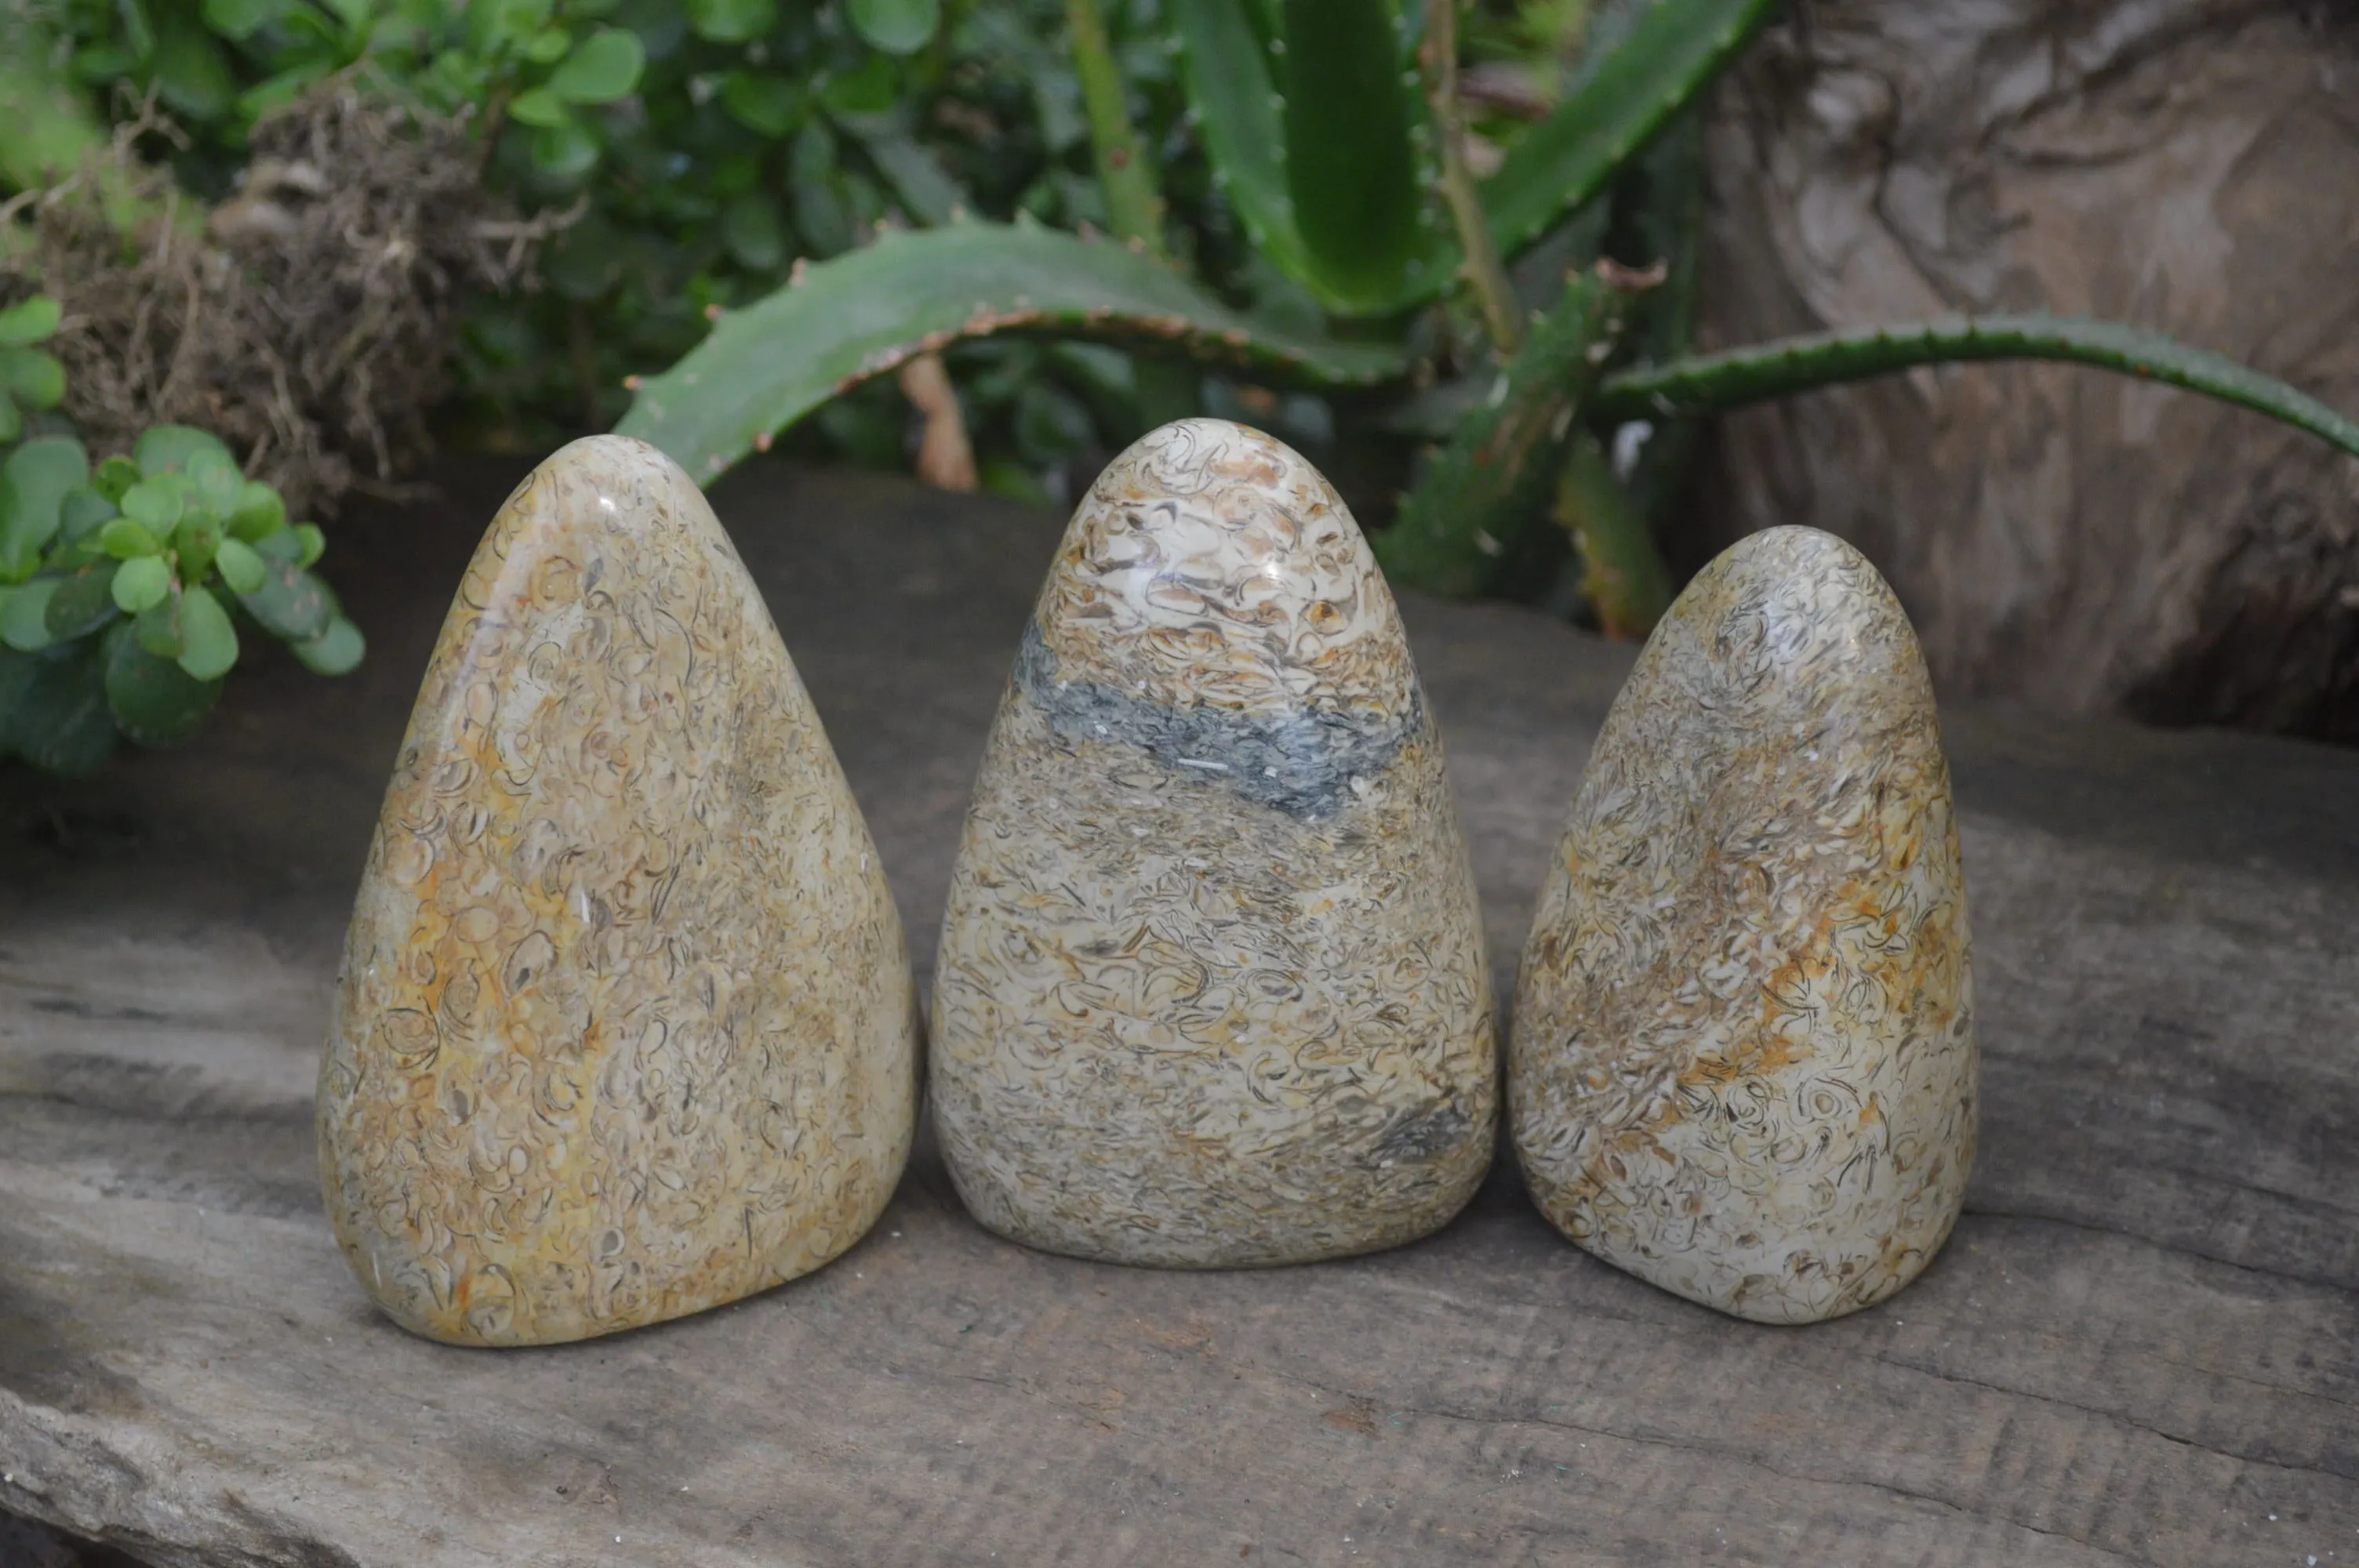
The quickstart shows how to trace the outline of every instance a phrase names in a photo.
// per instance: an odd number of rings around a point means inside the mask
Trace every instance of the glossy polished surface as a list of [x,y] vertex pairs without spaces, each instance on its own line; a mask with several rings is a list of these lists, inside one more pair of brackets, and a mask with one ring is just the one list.
[[326,1205],[345,1254],[367,1291],[406,1328],[454,1344],[546,1344],[613,1332],[712,1307],[813,1270],[859,1239],[889,1198],[911,1143],[916,1099],[915,1001],[900,927],[868,832],[763,600],[695,485],[652,447],[611,436],[575,442],[545,462],[509,499],[477,550],[440,635],[403,742],[353,911],[318,1102]]
[[1130,1262],[1215,1268],[1336,1257],[1407,1241],[1442,1224],[1468,1199],[1489,1162],[1496,1115],[1492,1008],[1473,879],[1442,762],[1393,601],[1355,523],[1317,470],[1269,437],[1220,420],[1186,420],[1152,432],[1110,465],[1077,510],[1036,607],[977,779],[944,917],[933,1006],[931,1087],[945,1154],[962,1197],[995,1231],[1051,1250]]
[[1513,1140],[1529,1185],[1551,1221],[1596,1256],[1690,1299],[1761,1322],[1800,1323],[1840,1315],[1889,1296],[1926,1266],[1955,1222],[1974,1152],[1976,1066],[1965,893],[1951,789],[1924,661],[1901,608],[1864,557],[1828,534],[1786,526],[1744,539],[1697,577],[1656,632],[1602,729],[1523,955],[1509,1074]]

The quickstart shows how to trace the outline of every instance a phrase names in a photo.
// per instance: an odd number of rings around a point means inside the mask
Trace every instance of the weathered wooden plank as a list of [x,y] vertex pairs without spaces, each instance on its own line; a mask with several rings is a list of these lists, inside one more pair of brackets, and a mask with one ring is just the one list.
[[[513,470],[459,470],[446,518],[379,519],[339,564],[375,647],[353,683],[257,671],[197,746],[71,789],[0,779],[0,1503],[179,1563],[1497,1562],[2345,1563],[2359,1543],[2359,1060],[2358,834],[2347,813],[2359,758],[2291,745],[1973,713],[1951,717],[1984,1005],[1984,1151],[1957,1238],[1923,1280],[1881,1308],[1810,1330],[1723,1320],[1596,1264],[1549,1231],[1505,1171],[1440,1237],[1377,1259],[1222,1276],[1120,1271],[1024,1252],[969,1222],[927,1151],[871,1239],[821,1274],[698,1320],[547,1352],[459,1352],[408,1337],[371,1313],[328,1238],[317,1199],[308,1099],[346,900],[440,599]],[[874,480],[754,470],[719,499],[772,603],[869,815],[920,957],[929,955],[969,774],[1055,524]],[[1513,609],[1411,604],[1409,622],[1473,833],[1495,963],[1510,965],[1582,756],[1628,656]]]

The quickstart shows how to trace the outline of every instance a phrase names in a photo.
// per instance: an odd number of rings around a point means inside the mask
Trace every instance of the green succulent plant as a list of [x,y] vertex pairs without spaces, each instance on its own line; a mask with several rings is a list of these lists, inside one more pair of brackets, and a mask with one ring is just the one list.
[[[0,444],[0,752],[57,774],[87,774],[112,757],[120,739],[156,747],[188,738],[209,714],[241,653],[240,622],[285,643],[304,665],[321,675],[343,675],[362,661],[364,639],[312,568],[325,546],[315,524],[291,524],[277,491],[246,477],[219,438],[189,427],[159,426],[142,433],[133,451],[95,463],[74,435],[43,430]],[[56,303],[38,296],[0,313],[0,355],[30,352],[59,323]]]
[[[1454,595],[1496,590],[1554,518],[1578,543],[1585,593],[1608,630],[1643,633],[1672,588],[1650,535],[1684,468],[1686,421],[1702,413],[1934,362],[2008,358],[2066,360],[2162,381],[2284,419],[2359,455],[2359,425],[2295,389],[2221,357],[2121,325],[2036,315],[1950,320],[1776,342],[1709,357],[1690,353],[1701,150],[1693,101],[1766,20],[1773,0],[1611,0],[1587,23],[1593,42],[1552,109],[1511,136],[1487,178],[1471,170],[1452,0],[1409,11],[1392,0],[1169,0],[1165,16],[1201,148],[1269,286],[1243,308],[1182,270],[1121,93],[1093,91],[1086,105],[1119,243],[973,221],[896,236],[817,265],[785,290],[719,316],[708,338],[666,372],[641,379],[620,428],[661,447],[706,481],[788,427],[915,354],[1003,333],[1096,340],[1243,370],[1257,380],[1384,400],[1383,421],[1436,443],[1376,549],[1396,581]],[[1114,75],[1093,0],[1069,0],[1077,67],[1084,82]]]

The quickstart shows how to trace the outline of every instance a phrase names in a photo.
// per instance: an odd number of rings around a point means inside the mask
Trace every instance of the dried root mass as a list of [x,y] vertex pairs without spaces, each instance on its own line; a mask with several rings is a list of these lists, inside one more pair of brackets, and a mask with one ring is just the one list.
[[105,220],[93,178],[77,178],[16,203],[27,237],[0,265],[0,290],[57,296],[67,316],[53,348],[70,372],[66,409],[95,451],[125,450],[146,427],[183,422],[215,431],[237,450],[248,473],[278,486],[296,513],[331,513],[348,492],[389,492],[427,449],[426,413],[449,388],[448,364],[468,295],[528,285],[534,251],[562,217],[523,220],[485,187],[463,122],[409,112],[334,81],[257,128],[239,191],[196,223],[164,172],[139,163],[134,144],[171,128],[151,114],[125,126],[113,155],[152,199],[156,218],[128,238]]

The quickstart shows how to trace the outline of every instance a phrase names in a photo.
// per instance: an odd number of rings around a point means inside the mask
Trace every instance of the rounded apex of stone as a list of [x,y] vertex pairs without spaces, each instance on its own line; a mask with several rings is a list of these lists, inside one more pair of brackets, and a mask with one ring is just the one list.
[[1777,728],[1845,712],[1854,694],[1872,694],[1883,700],[1855,717],[1908,721],[1919,705],[1930,713],[1933,696],[1921,649],[1905,611],[1885,579],[1857,548],[1830,533],[1802,525],[1783,525],[1750,535],[1731,546],[1697,575],[1665,620],[1666,643],[1694,641],[1695,652],[1682,660],[1696,679],[1693,699],[1718,721],[1735,726]]
[[1603,726],[1537,912],[1519,977],[1508,1076],[1512,1139],[1532,1191],[1549,1219],[1597,1257],[1692,1300],[1759,1322],[1804,1323],[1837,1316],[1888,1297],[1927,1266],[1955,1222],[1976,1144],[1977,1070],[1965,890],[1949,778],[1924,660],[1900,606],[1871,565],[1847,544],[1813,529],[1786,526],[1745,538],[1699,574],[1658,626]]
[[1400,655],[1396,610],[1374,557],[1344,503],[1316,468],[1286,445],[1257,430],[1220,419],[1189,418],[1165,425],[1141,438],[1108,465],[1079,506],[1035,612],[1038,634],[1060,674],[1166,707],[1204,706],[1250,712],[1314,711],[1380,722],[1405,714],[1414,701],[1415,677]]
[[363,1287],[406,1329],[471,1346],[551,1344],[630,1328],[718,1305],[807,1272],[853,1245],[885,1207],[910,1146],[916,1102],[915,998],[899,925],[868,832],[760,595],[695,484],[653,447],[603,436],[569,445],[536,469],[502,508],[473,558],[434,650],[400,750],[357,894],[320,1081],[318,1123],[326,1208]]

